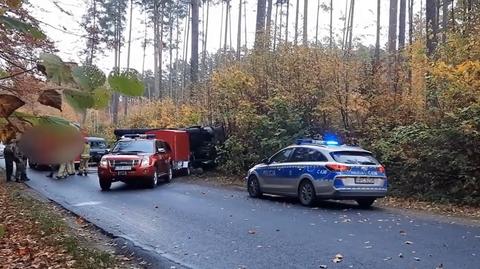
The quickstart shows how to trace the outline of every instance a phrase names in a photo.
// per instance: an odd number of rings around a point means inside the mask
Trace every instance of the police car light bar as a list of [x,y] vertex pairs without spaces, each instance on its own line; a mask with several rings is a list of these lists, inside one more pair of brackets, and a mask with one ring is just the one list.
[[296,142],[297,145],[306,145],[311,144],[329,146],[338,146],[339,144],[339,142],[334,140],[328,140],[326,141],[322,140],[318,140],[312,139],[305,138],[301,139],[297,139]]

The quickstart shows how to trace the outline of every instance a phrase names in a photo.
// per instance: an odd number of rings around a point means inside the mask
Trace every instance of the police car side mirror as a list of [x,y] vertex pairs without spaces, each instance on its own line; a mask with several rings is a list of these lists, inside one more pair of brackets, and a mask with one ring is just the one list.
[[158,148],[157,151],[158,153],[163,154],[167,152],[165,148]]

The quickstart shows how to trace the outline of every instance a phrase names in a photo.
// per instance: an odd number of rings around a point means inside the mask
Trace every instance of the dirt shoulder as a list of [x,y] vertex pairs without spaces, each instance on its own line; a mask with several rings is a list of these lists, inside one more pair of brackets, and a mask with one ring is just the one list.
[[119,249],[123,246],[117,246],[118,242],[104,234],[81,218],[75,216],[51,202],[42,198],[23,184],[15,183],[6,183],[1,177],[0,187],[0,268],[130,268],[141,268],[147,263],[132,256],[121,255]]
[[[440,203],[427,201],[423,201],[413,198],[408,198],[387,196],[386,198],[380,199],[375,203],[375,206],[385,208],[392,208],[400,210],[407,210],[413,213],[429,213],[443,217],[463,218],[474,222],[475,223],[480,224],[480,207],[467,206],[445,203]],[[178,179],[184,182],[199,184],[204,184],[212,186],[245,190],[245,183],[243,178],[238,176],[226,176],[216,172],[207,172],[200,174],[195,174],[189,177]]]

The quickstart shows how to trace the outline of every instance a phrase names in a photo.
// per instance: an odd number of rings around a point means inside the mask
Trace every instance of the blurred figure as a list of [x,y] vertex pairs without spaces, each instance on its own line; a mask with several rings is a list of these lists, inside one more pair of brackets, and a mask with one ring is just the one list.
[[10,141],[6,143],[4,151],[5,164],[6,168],[6,182],[11,181],[11,178],[13,173],[14,153],[14,143],[11,141]]
[[59,179],[65,179],[68,175],[67,166],[69,165],[66,163],[61,163],[57,172],[56,178]]
[[23,181],[27,181],[31,180],[27,177],[26,170],[27,158],[21,150],[18,144],[20,139],[16,139],[14,147],[14,159],[16,167],[16,181],[18,182]]
[[66,163],[66,168],[67,174],[71,176],[75,175],[76,171],[75,172],[75,167],[74,160],[71,160]]
[[80,159],[80,163],[79,168],[78,175],[82,175],[87,176],[88,167],[88,163],[90,158],[90,145],[88,141],[86,139],[84,146],[83,152],[81,154]]

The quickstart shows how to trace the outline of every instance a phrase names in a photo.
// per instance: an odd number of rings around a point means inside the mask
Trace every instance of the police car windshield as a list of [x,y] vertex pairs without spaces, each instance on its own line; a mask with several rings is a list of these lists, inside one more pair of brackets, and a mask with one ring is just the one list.
[[129,141],[121,141],[117,142],[117,143],[112,151],[112,153],[154,153],[154,148],[153,141],[151,140],[133,140]]
[[367,152],[345,151],[337,151],[335,152],[331,152],[331,156],[333,157],[335,161],[342,163],[349,164],[370,165],[378,165],[379,163],[371,154]]

